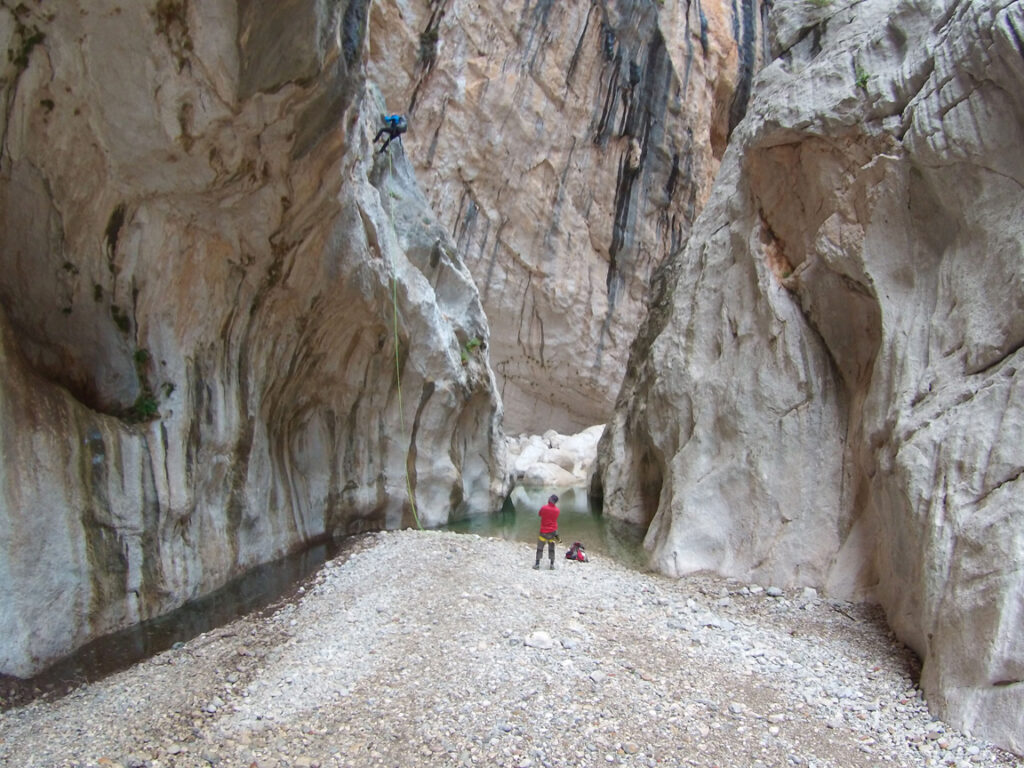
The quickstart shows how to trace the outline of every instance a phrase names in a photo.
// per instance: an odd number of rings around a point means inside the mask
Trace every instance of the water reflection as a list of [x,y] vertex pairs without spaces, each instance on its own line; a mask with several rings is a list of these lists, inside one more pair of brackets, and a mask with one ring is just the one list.
[[[356,544],[354,537],[345,540],[320,542],[303,551],[277,561],[255,567],[220,590],[168,614],[96,640],[29,680],[0,675],[0,711],[23,704],[43,694],[60,694],[151,657],[253,611],[266,608],[292,596],[305,579],[318,570],[323,563],[347,552]],[[593,506],[584,489],[516,488],[498,513],[478,516],[446,526],[444,530],[498,537],[524,543],[523,561],[532,563],[539,525],[538,510],[553,492],[559,495],[561,545],[555,553],[559,558],[574,540],[583,543],[590,558],[609,557],[631,568],[644,569],[647,563],[642,544],[645,528],[603,516],[599,505]]]
[[193,601],[167,614],[95,640],[33,678],[26,680],[0,675],[0,710],[25,703],[42,693],[63,693],[83,683],[95,681],[169,649],[244,615],[292,597],[306,578],[313,574],[328,560],[337,557],[353,544],[351,540],[329,541],[316,543],[302,551],[270,563],[256,566],[214,593]]
[[[583,488],[558,489],[548,488],[529,488],[517,486],[506,500],[501,510],[493,514],[476,516],[446,525],[444,530],[495,537],[535,546],[539,527],[538,511],[552,493],[559,495],[559,533],[563,543],[556,556],[562,555],[572,542],[577,541],[583,543],[589,555],[609,557],[629,567],[643,570],[648,564],[642,544],[646,529],[642,526],[603,516],[599,504],[593,504]],[[523,551],[526,560],[532,559],[532,551]]]

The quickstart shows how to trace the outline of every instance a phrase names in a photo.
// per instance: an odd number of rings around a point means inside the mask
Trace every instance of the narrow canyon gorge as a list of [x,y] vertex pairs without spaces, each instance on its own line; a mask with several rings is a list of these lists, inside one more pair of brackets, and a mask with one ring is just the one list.
[[[506,435],[577,434],[605,425],[589,487],[608,517],[644,526],[650,568],[673,579],[701,572],[880,605],[891,628],[922,660],[921,686],[935,716],[1024,755],[1024,387],[1017,375],[1024,356],[1024,3],[1019,0],[524,0],[514,3],[456,0],[0,0],[0,504],[0,675],[27,678],[103,634],[161,615],[266,562],[320,540],[377,530],[433,526],[498,510],[516,478]],[[383,153],[375,138],[386,114],[405,115],[410,129]]]

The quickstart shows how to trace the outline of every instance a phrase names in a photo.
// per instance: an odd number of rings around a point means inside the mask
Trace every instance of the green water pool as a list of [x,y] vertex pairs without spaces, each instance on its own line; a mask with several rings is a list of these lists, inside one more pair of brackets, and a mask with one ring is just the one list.
[[609,557],[626,566],[638,569],[646,569],[647,559],[642,544],[646,529],[641,526],[602,516],[600,506],[593,503],[583,488],[566,489],[528,488],[516,486],[499,512],[487,515],[480,515],[447,524],[441,529],[462,533],[468,533],[524,542],[524,560],[533,560],[539,527],[538,511],[552,493],[559,495],[559,532],[562,542],[556,549],[556,558],[562,558],[570,545],[577,540],[583,544],[591,560],[597,557]]

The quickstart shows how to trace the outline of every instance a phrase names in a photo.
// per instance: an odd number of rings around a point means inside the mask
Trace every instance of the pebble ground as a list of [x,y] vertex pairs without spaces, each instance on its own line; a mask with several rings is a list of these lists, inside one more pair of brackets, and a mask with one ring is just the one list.
[[601,558],[534,569],[531,545],[450,533],[405,531],[368,535],[348,557],[330,562],[302,588],[299,598],[234,622],[101,681],[0,714],[0,766],[99,768],[328,768],[375,766],[496,766],[512,768],[626,766],[731,767],[1024,766],[1024,761],[933,719],[915,683],[917,659],[894,639],[874,608],[819,598],[812,590],[768,590],[707,576],[676,580],[631,570]]

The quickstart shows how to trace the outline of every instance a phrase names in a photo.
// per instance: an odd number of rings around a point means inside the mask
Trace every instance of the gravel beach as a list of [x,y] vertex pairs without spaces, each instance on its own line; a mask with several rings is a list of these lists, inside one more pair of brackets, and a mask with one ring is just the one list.
[[892,638],[876,608],[822,599],[812,590],[781,591],[703,576],[675,580],[631,570],[596,556],[587,564],[565,561],[561,547],[553,569],[533,570],[533,548],[527,544],[453,533],[404,531],[366,535],[347,556],[327,563],[291,600],[207,633],[138,665],[52,700],[39,700],[0,714],[0,764],[13,767],[92,766],[139,768],[407,766],[819,766],[1022,766],[1024,761],[933,719],[916,685],[916,658]]

